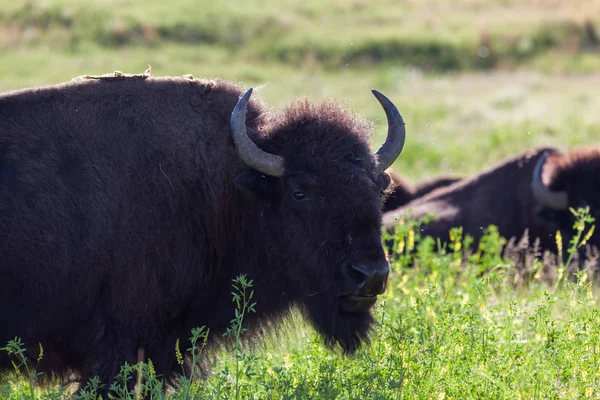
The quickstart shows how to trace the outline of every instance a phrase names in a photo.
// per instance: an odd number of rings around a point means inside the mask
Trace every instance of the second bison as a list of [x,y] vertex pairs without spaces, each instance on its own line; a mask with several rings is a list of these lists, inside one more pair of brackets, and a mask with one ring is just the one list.
[[[491,224],[497,225],[500,235],[509,238],[522,236],[527,228],[531,239],[539,238],[541,249],[556,251],[555,233],[560,230],[566,244],[573,235],[574,216],[568,209],[588,206],[596,220],[600,220],[600,146],[582,146],[565,153],[556,148],[548,147],[535,149],[507,160],[481,173],[421,197],[396,210],[385,213],[384,224],[389,231],[402,216],[417,219],[429,214],[435,215],[434,220],[422,227],[422,234],[432,236],[447,242],[450,228],[461,226],[465,233],[477,238],[481,237],[485,228]],[[594,235],[589,242],[597,247],[600,243],[600,235]]]
[[418,198],[422,197],[435,190],[458,182],[461,178],[453,176],[441,176],[423,181],[413,185],[400,174],[390,169],[389,173],[392,180],[391,189],[386,197],[384,201],[383,212],[392,211]]

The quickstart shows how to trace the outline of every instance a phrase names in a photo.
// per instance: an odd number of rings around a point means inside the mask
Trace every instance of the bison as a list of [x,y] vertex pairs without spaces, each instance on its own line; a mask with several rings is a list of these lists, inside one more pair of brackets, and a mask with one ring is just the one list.
[[[556,251],[555,233],[560,230],[566,244],[572,238],[574,217],[568,209],[589,206],[597,221],[600,217],[600,145],[573,148],[567,155],[556,148],[548,147],[534,149],[509,159],[477,175],[432,192],[384,215],[384,225],[390,232],[402,215],[417,219],[429,214],[434,214],[436,219],[422,227],[422,234],[448,241],[451,227],[462,226],[465,234],[472,235],[476,240],[482,236],[484,228],[492,224],[497,226],[500,234],[508,238],[522,236],[526,228],[531,239],[540,238],[540,249]],[[597,235],[589,242],[598,246],[600,239]]]
[[[374,89],[373,93],[388,117],[388,138],[374,155],[368,147],[373,128],[367,121],[332,101],[312,102],[299,99],[281,111],[272,111],[234,82],[183,77],[160,77],[118,74],[80,77],[58,85],[12,91],[0,95],[0,342],[19,336],[32,347],[42,344],[45,353],[37,369],[60,380],[75,372],[82,382],[95,375],[108,384],[124,362],[136,363],[139,348],[152,360],[157,374],[172,378],[180,368],[175,358],[175,342],[180,339],[183,350],[188,347],[191,328],[202,326],[210,328],[209,345],[222,334],[232,317],[231,280],[242,273],[253,280],[257,312],[249,322],[251,331],[284,317],[292,306],[298,306],[330,347],[338,344],[349,354],[367,340],[374,321],[370,310],[386,286],[389,268],[381,240],[382,196],[391,179],[385,171],[401,152],[406,138],[403,118],[390,100]],[[0,368],[4,370],[10,366],[7,354],[1,353]]]
[[387,172],[390,174],[392,180],[391,189],[384,200],[383,213],[396,209],[439,188],[447,186],[459,181],[460,177],[448,176],[442,176],[430,179],[419,183],[415,186],[411,184],[397,172],[391,170]]

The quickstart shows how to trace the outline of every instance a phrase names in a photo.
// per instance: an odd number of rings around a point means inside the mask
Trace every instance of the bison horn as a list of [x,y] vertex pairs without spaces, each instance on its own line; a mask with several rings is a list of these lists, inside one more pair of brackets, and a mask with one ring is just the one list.
[[402,117],[396,107],[388,98],[378,91],[373,88],[372,92],[382,106],[386,114],[388,125],[388,132],[386,140],[376,153],[378,160],[377,172],[380,173],[386,170],[396,159],[402,151],[405,141],[405,124]]
[[546,151],[539,159],[534,169],[531,185],[531,188],[535,199],[540,205],[551,208],[555,210],[565,210],[568,206],[568,195],[566,191],[551,191],[542,183],[542,172],[543,166],[548,155],[548,151]]
[[280,156],[272,154],[260,149],[250,138],[247,134],[246,127],[246,115],[248,103],[253,90],[251,87],[240,99],[236,105],[230,117],[230,132],[239,156],[244,163],[265,175],[280,177],[284,172],[284,158]]

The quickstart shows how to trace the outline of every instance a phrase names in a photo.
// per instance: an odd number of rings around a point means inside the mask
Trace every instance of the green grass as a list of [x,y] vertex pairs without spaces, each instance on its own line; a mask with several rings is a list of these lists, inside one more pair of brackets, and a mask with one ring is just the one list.
[[[112,72],[142,73],[150,63],[154,74],[229,78],[257,88],[255,93],[277,108],[303,95],[311,99],[334,98],[375,122],[374,149],[384,140],[385,116],[369,89],[378,88],[395,102],[407,122],[407,143],[394,167],[413,181],[441,174],[469,175],[534,146],[553,145],[564,147],[597,142],[600,129],[600,99],[593,90],[600,85],[600,47],[597,36],[600,1],[450,0],[421,0],[378,2],[366,0],[290,0],[265,3],[257,0],[192,1],[188,0],[12,1],[0,0],[0,91],[63,82],[79,75]],[[202,398],[308,398],[339,399],[590,398],[600,396],[600,291],[595,270],[588,268],[576,277],[572,268],[564,270],[551,259],[537,260],[530,254],[525,266],[497,256],[501,240],[491,231],[486,249],[470,254],[455,242],[447,253],[434,253],[430,239],[409,239],[410,224],[397,233],[404,250],[393,258],[390,285],[376,313],[380,325],[371,344],[351,359],[326,349],[313,331],[296,314],[276,333],[252,347],[229,346],[216,353],[214,373],[205,382],[189,381],[169,398],[185,398],[186,393]],[[30,399],[32,375],[20,368],[21,375],[0,376],[0,399]],[[36,388],[35,398],[60,398],[61,387],[44,391]],[[151,387],[161,386],[147,364],[144,371]],[[200,352],[206,331],[192,331]],[[406,250],[413,246],[415,266],[408,268]],[[245,335],[232,320],[233,338]],[[133,376],[132,365],[122,371]],[[13,352],[22,348],[13,342]]]
[[205,44],[223,48],[244,58],[297,65],[316,63],[325,68],[335,70],[348,66],[368,68],[382,61],[439,71],[494,68],[500,66],[519,65],[553,49],[569,53],[593,54],[600,46],[593,15],[598,9],[598,1],[590,0],[583,6],[575,8],[565,1],[558,2],[558,6],[531,5],[524,1],[499,2],[495,1],[460,2],[377,2],[350,0],[340,0],[331,2],[290,0],[273,2],[267,8],[258,0],[239,1],[227,0],[217,2],[181,0],[175,2],[107,0],[81,2],[75,0],[15,2],[4,0],[0,2],[0,27],[6,32],[4,46],[25,46],[43,43],[76,53],[92,43],[107,47],[140,46],[151,48],[155,46],[176,43]]

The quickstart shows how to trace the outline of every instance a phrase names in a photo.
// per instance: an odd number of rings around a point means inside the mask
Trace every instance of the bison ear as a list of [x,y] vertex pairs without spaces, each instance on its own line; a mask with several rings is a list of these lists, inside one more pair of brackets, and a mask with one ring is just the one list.
[[387,172],[385,172],[381,174],[382,186],[382,190],[384,191],[389,188],[393,181],[394,181],[392,175]]
[[262,174],[256,171],[250,171],[248,172],[244,172],[238,175],[234,180],[237,189],[244,192],[250,192],[262,198],[269,198],[274,196],[276,191],[274,179],[273,177]]

